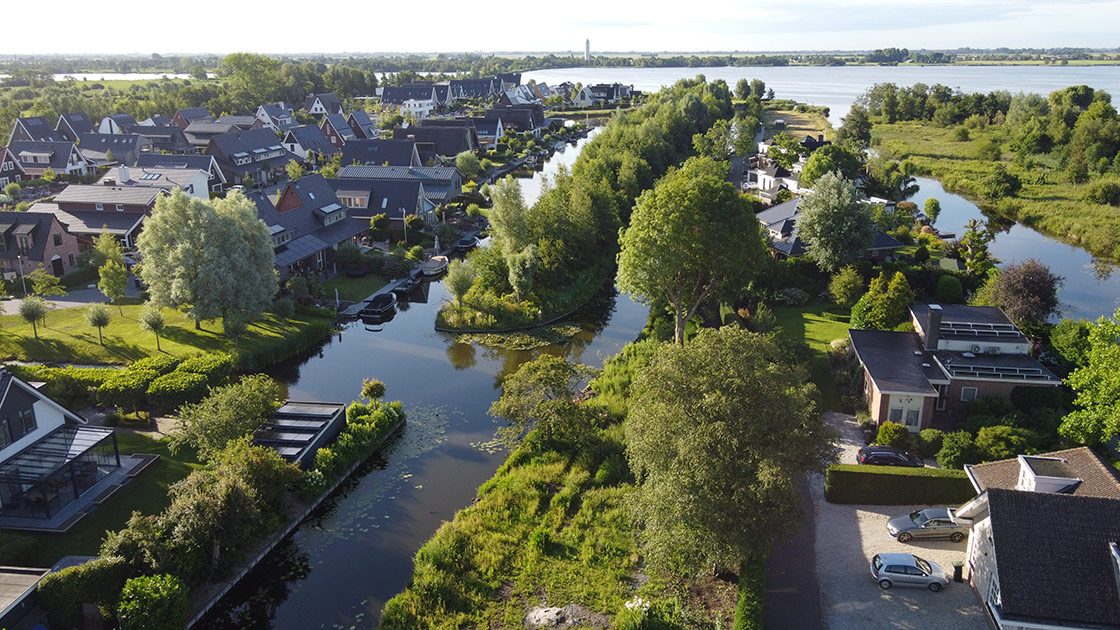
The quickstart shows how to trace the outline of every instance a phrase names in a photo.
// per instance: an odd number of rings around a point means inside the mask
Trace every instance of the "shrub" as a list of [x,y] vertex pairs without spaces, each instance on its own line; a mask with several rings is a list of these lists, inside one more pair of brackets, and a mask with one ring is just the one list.
[[1019,412],[1029,414],[1040,409],[1065,409],[1069,406],[1068,395],[1059,387],[1045,387],[1017,386],[1011,391],[1010,401]]
[[759,304],[755,311],[747,321],[747,328],[753,332],[760,333],[768,332],[774,329],[778,323],[775,315],[771,309],[764,304]]
[[1083,197],[1085,201],[1098,204],[1116,206],[1120,206],[1120,181],[1112,180],[1102,180],[1093,183],[1088,188]]
[[774,296],[774,300],[788,306],[801,306],[807,304],[809,300],[809,296],[807,292],[797,287],[789,287],[778,291]]
[[866,316],[871,304],[871,298],[869,293],[865,293],[852,307],[849,323],[851,328],[856,329],[864,329],[868,328]]
[[185,627],[189,620],[188,607],[188,588],[178,578],[171,575],[160,575],[136,577],[128,580],[121,591],[118,612],[122,630],[160,630]]
[[984,461],[989,461],[1013,458],[1020,454],[1028,454],[1033,450],[1032,445],[1039,441],[1039,436],[1033,431],[1023,428],[1007,426],[993,426],[984,428],[979,431],[975,441],[975,446]]
[[226,383],[232,371],[233,365],[233,356],[222,353],[212,353],[198,356],[187,359],[180,364],[177,371],[198,374],[205,376],[208,387],[215,387]]
[[301,297],[309,294],[309,286],[307,280],[301,276],[294,276],[288,280],[285,286],[291,294],[297,297]]
[[941,450],[944,436],[944,432],[937,429],[924,429],[918,434],[917,441],[918,449],[920,456],[924,458],[935,457],[937,453]]
[[866,290],[866,284],[856,269],[850,265],[842,269],[833,276],[829,284],[829,291],[836,303],[843,308],[850,309],[856,303]]
[[831,503],[884,505],[947,504],[959,504],[975,496],[974,489],[963,471],[928,468],[904,468],[837,464],[830,467],[826,474],[825,497]]
[[925,245],[920,245],[916,250],[914,256],[914,262],[920,264],[927,262],[930,258],[930,253],[928,249]]
[[764,626],[765,576],[766,572],[764,563],[753,563],[742,568],[739,575],[738,595],[733,622],[733,630],[761,630]]
[[50,617],[53,626],[63,628],[79,627],[82,619],[81,607],[84,602],[96,604],[111,615],[116,608],[118,598],[127,578],[127,565],[122,557],[101,557],[78,565],[47,574],[39,583],[37,590],[39,603]]
[[943,275],[938,279],[935,291],[935,298],[939,303],[950,304],[960,304],[963,300],[963,287],[961,281],[956,277],[952,275]]
[[913,440],[908,429],[899,423],[887,421],[881,424],[877,435],[876,444],[892,446],[903,451],[909,451],[913,449]]
[[939,465],[946,469],[962,469],[964,465],[979,463],[982,458],[979,450],[976,446],[970,433],[966,431],[958,431],[944,435],[942,446],[935,457]]
[[362,260],[362,253],[358,246],[351,243],[346,243],[339,246],[337,250],[337,260],[340,267],[344,269],[353,269],[361,266]]
[[146,404],[146,392],[153,381],[161,375],[154,371],[129,369],[116,375],[112,378],[105,381],[97,390],[97,399],[99,404],[103,406],[114,406],[136,410]]
[[169,410],[176,409],[185,403],[198,401],[205,397],[209,389],[207,378],[202,374],[178,370],[159,377],[153,380],[147,391],[147,398],[150,404],[156,407]]
[[133,363],[128,367],[128,371],[151,371],[160,376],[168,374],[177,368],[183,359],[171,356],[154,356],[141,359]]

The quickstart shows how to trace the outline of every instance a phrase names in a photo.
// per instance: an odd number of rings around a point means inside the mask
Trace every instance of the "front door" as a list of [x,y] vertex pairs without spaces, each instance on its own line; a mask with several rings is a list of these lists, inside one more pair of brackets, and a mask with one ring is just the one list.
[[52,267],[52,273],[57,277],[61,277],[64,273],[63,265],[62,260],[60,256],[56,255],[51,261]]

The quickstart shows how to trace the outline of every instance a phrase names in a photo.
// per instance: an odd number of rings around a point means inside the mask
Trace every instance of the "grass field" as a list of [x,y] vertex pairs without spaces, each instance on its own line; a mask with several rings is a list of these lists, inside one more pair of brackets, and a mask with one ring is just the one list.
[[[125,364],[157,353],[155,335],[141,330],[136,322],[144,306],[126,303],[122,311],[110,305],[111,323],[102,330],[104,345],[99,345],[97,329],[87,324],[83,307],[52,310],[38,326],[38,339],[34,336],[32,327],[16,315],[0,316],[0,358],[54,362]],[[285,323],[272,314],[265,314],[262,319],[249,325],[247,332],[237,345],[223,334],[220,321],[204,321],[202,330],[194,330],[194,321],[176,310],[163,309],[167,328],[159,340],[162,353],[181,356],[210,352],[232,352],[238,348],[248,351],[265,344],[272,344],[318,318],[297,314]]]
[[1028,170],[1011,162],[1008,147],[1004,143],[1002,164],[1022,181],[1023,187],[1015,198],[995,201],[983,197],[983,180],[994,170],[995,162],[975,157],[976,145],[982,139],[990,137],[1002,142],[999,128],[971,132],[970,141],[959,142],[952,138],[953,129],[912,122],[892,124],[875,124],[873,133],[881,140],[881,147],[897,157],[906,159],[912,166],[915,174],[931,176],[941,181],[946,189],[969,198],[982,208],[1019,222],[1060,240],[1083,248],[1099,258],[1120,258],[1120,208],[1081,201],[1089,184],[1071,184],[1066,181],[1052,156],[1038,156],[1035,165]]
[[766,125],[766,138],[773,137],[779,130],[774,129],[773,124],[774,120],[781,119],[785,121],[786,125],[785,132],[794,138],[801,139],[806,135],[816,136],[823,134],[826,139],[832,139],[834,131],[830,123],[820,114],[813,112],[798,112],[791,110],[763,110],[763,121]]
[[813,350],[814,358],[811,367],[811,378],[821,392],[824,409],[830,411],[842,411],[838,389],[830,371],[827,354],[830,342],[835,339],[848,337],[848,322],[831,321],[822,316],[823,311],[837,309],[835,304],[812,304],[799,307],[779,307],[774,309],[778,327],[786,339],[794,343],[806,343]]
[[356,302],[363,300],[387,284],[387,280],[378,274],[371,273],[359,278],[352,278],[342,274],[323,283],[322,287],[326,291],[327,299],[333,300],[335,289],[338,289],[340,299],[345,301]]

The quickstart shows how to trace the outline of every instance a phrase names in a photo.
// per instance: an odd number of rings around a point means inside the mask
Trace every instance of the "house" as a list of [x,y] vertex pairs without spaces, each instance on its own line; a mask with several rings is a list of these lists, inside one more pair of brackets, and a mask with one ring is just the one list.
[[37,588],[40,581],[51,570],[40,568],[14,567],[0,567],[0,583],[4,587],[0,592],[0,627],[13,628],[25,618],[38,605],[37,594]]
[[202,200],[209,200],[209,178],[207,172],[198,169],[120,166],[110,169],[98,180],[98,184],[109,186],[151,188],[172,192],[177,189],[181,189],[189,195]]
[[11,183],[23,181],[27,176],[26,172],[22,165],[12,152],[6,147],[0,146],[0,189]]
[[134,130],[138,125],[137,121],[130,114],[112,114],[102,119],[97,129],[97,133],[102,134],[127,134],[134,133]]
[[306,97],[303,109],[313,115],[320,116],[328,114],[344,114],[344,109],[341,100],[333,93],[311,94]]
[[355,219],[338,199],[332,188],[321,175],[315,174],[285,183],[274,199],[262,193],[253,193],[248,196],[257,205],[259,218],[268,226],[272,234],[277,267],[282,280],[305,271],[318,271],[334,260],[334,253],[340,244],[356,241],[358,236],[369,229],[369,219]]
[[155,114],[137,124],[142,127],[161,127],[172,126],[173,122],[173,119],[161,114]]
[[539,104],[543,100],[535,90],[530,86],[526,85],[508,89],[502,93],[498,100],[498,105],[522,105]]
[[121,212],[137,214],[149,214],[154,207],[157,199],[165,191],[159,188],[124,185],[94,184],[71,184],[55,197],[54,202],[61,209],[68,212],[94,211],[99,212]]
[[999,308],[953,305],[915,304],[910,307],[911,321],[917,333],[870,330],[848,330],[852,349],[864,371],[864,391],[873,420],[878,424],[888,421],[899,422],[913,433],[929,427],[936,421],[948,424],[960,423],[967,415],[969,402],[981,397],[1009,397],[1017,387],[1056,387],[1062,382],[1029,354],[1030,341]]
[[11,153],[19,162],[27,177],[40,177],[49,167],[55,174],[78,175],[86,175],[93,167],[93,163],[85,158],[73,142],[65,141],[53,141],[49,142],[13,142],[7,147]]
[[595,96],[590,87],[585,87],[582,88],[571,97],[571,102],[573,106],[582,108],[593,107],[596,103]]
[[474,119],[467,117],[460,117],[456,118],[434,118],[422,120],[416,124],[420,127],[449,127],[464,128],[469,131],[469,142],[472,147],[477,148],[479,144],[477,132],[475,125]]
[[358,135],[355,132],[349,125],[345,116],[341,114],[327,114],[322,117],[319,128],[323,135],[329,143],[337,149],[341,150],[347,142],[359,139]]
[[237,131],[236,127],[232,123],[226,122],[204,121],[196,121],[191,123],[185,128],[184,133],[188,142],[195,150],[204,151],[208,148],[211,139],[219,135],[231,133]]
[[505,131],[512,131],[518,133],[528,132],[538,137],[547,124],[542,105],[538,104],[512,105],[496,106],[487,111],[486,118],[501,118]]
[[110,479],[122,464],[113,428],[91,426],[85,419],[52,400],[34,387],[4,370],[0,370],[0,517],[5,527],[26,528],[19,524],[26,523],[33,529],[35,521],[44,521],[66,513],[68,507],[84,495],[95,496],[106,488]]
[[140,124],[135,131],[142,141],[146,139],[151,148],[149,150],[158,152],[179,153],[193,150],[182,129],[173,125],[158,126]]
[[196,170],[202,171],[206,174],[209,191],[220,191],[226,182],[225,178],[214,157],[210,155],[168,155],[156,153],[143,153],[137,161],[136,166],[143,168],[158,168]]
[[399,110],[403,115],[408,114],[415,120],[419,120],[430,116],[436,107],[435,101],[431,99],[425,99],[421,100],[413,99],[409,99],[402,104]]
[[422,166],[415,141],[404,139],[393,139],[389,140],[355,140],[347,143],[343,148],[341,162],[344,165],[356,164],[363,165],[400,166]]
[[151,151],[153,147],[151,141],[145,137],[134,134],[84,134],[79,138],[78,149],[85,158],[96,166],[119,164],[131,165],[135,163],[141,152]]
[[501,81],[495,78],[486,78],[482,79],[454,79],[449,82],[450,90],[452,94],[452,98],[456,100],[465,99],[489,99],[501,92]]
[[[796,197],[785,202],[773,206],[755,215],[768,239],[772,255],[782,258],[804,255],[806,251],[806,245],[799,237],[799,231],[797,227],[797,212],[802,197]],[[903,245],[876,227],[873,243],[864,251],[863,259],[874,261],[893,260],[896,252]]]
[[504,133],[504,127],[500,116],[495,115],[492,117],[473,117],[469,118],[475,128],[476,138],[479,146],[488,150],[494,150]]
[[334,191],[341,203],[349,209],[351,216],[364,221],[368,228],[369,219],[378,214],[386,214],[392,223],[403,223],[408,214],[422,217],[429,226],[436,225],[435,211],[437,204],[428,198],[422,180],[415,178],[407,179],[334,179],[326,180]]
[[433,87],[435,91],[435,103],[437,107],[450,107],[454,102],[454,97],[449,84],[435,84]]
[[285,134],[282,140],[282,144],[288,151],[304,161],[313,161],[329,159],[342,151],[330,143],[319,128],[313,125],[304,125],[289,129]]
[[40,268],[57,277],[76,269],[79,246],[76,236],[68,232],[52,214],[36,212],[0,212],[0,263],[7,277],[21,276]]
[[210,112],[204,107],[196,107],[194,108],[183,108],[176,111],[172,119],[172,124],[185,130],[192,122],[213,122],[214,118]]
[[346,121],[359,139],[379,139],[381,134],[376,121],[370,118],[369,114],[365,111],[360,109],[355,109],[347,116]]
[[611,84],[598,84],[590,86],[590,91],[595,103],[605,105],[613,105],[617,104],[623,100],[631,98],[633,90],[633,85],[624,85],[617,83]]
[[253,445],[272,447],[289,463],[294,463],[306,470],[313,468],[315,456],[319,449],[335,440],[346,425],[345,416],[346,405],[338,403],[300,402],[288,400],[253,432]]
[[385,86],[382,91],[381,102],[384,105],[390,105],[401,106],[408,100],[431,101],[434,107],[436,99],[436,91],[433,83],[420,82],[408,84],[401,86]]
[[52,128],[43,116],[16,118],[13,122],[13,127],[8,142],[9,147],[13,142],[58,142],[67,140],[64,134]]
[[94,126],[87,114],[81,112],[69,114],[61,114],[54,128],[64,136],[66,140],[76,142],[81,135],[95,132]]
[[273,180],[295,156],[284,149],[274,132],[268,129],[262,128],[245,131],[234,132],[217,135],[210,139],[206,152],[214,156],[227,182],[233,184],[240,184],[249,176],[254,183],[266,183]]
[[283,133],[299,125],[294,116],[294,108],[287,102],[279,101],[281,102],[268,103],[260,105],[255,112],[255,116],[262,124],[266,128]]
[[414,140],[417,144],[417,148],[421,162],[425,164],[433,163],[440,158],[453,158],[463,152],[473,152],[477,147],[470,126],[432,126],[424,125],[405,128],[399,127],[395,128],[393,138],[397,139]]
[[462,193],[462,175],[456,167],[413,167],[391,166],[349,165],[343,167],[339,173],[339,179],[388,179],[395,180],[416,179],[422,182],[425,197],[437,205],[449,204]]
[[[787,190],[796,195],[805,191],[799,185],[800,172],[804,162],[800,160],[789,168],[783,166],[764,155],[750,157],[747,162],[748,166],[745,172],[746,184],[746,189],[752,192],[768,203],[776,202],[780,191]],[[761,142],[760,147],[765,145]]]
[[260,129],[265,127],[264,123],[254,116],[242,115],[222,115],[215,122],[219,124],[223,124],[230,125],[234,131],[243,131],[253,129]]
[[501,90],[514,88],[521,85],[521,73],[499,73],[495,76],[502,84]]
[[973,465],[965,470],[980,495],[949,513],[953,521],[969,526],[968,557],[969,579],[993,627],[1003,630],[1119,629],[1120,625],[1120,482],[1115,469],[1086,447]]
[[112,235],[120,241],[126,249],[133,246],[147,215],[143,213],[88,210],[65,211],[60,208],[58,203],[50,202],[37,202],[31,208],[31,212],[52,214],[68,232],[78,238],[80,243],[86,246],[92,245],[93,239],[104,231]]

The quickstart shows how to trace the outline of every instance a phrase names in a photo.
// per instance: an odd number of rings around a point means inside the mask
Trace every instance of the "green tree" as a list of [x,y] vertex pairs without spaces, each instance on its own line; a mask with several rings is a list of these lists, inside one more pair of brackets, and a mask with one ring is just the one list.
[[862,169],[862,165],[857,155],[839,145],[827,145],[816,150],[810,155],[802,169],[798,186],[804,188],[812,188],[814,183],[823,175],[830,172],[837,172],[846,179],[853,180],[859,175]]
[[935,223],[940,214],[941,208],[939,201],[935,198],[928,198],[925,203],[923,210],[931,225]]
[[493,206],[486,214],[491,225],[491,240],[503,255],[507,255],[519,252],[530,242],[531,235],[527,217],[528,211],[522,195],[519,183],[510,175],[498,181],[491,187]]
[[812,192],[803,197],[800,202],[796,221],[800,236],[807,246],[806,256],[815,262],[822,270],[833,271],[856,259],[872,244],[875,234],[875,229],[868,206],[862,202],[859,193],[853,184],[836,173],[828,173],[818,179]]
[[503,379],[501,397],[490,406],[489,415],[506,420],[507,426],[499,429],[498,434],[505,443],[511,447],[521,440],[531,428],[537,427],[544,430],[546,440],[551,442],[554,438],[565,442],[574,442],[587,433],[591,427],[591,419],[585,409],[575,401],[578,390],[592,376],[592,370],[586,366],[569,363],[562,358],[546,354],[533,361],[523,364],[517,371]]
[[201,65],[194,65],[190,67],[189,72],[190,77],[193,79],[202,81],[208,79],[208,74],[205,67]]
[[997,164],[992,173],[985,177],[983,191],[984,195],[990,199],[1000,199],[1015,196],[1022,187],[1021,180],[1016,176],[1008,172],[1002,164]]
[[900,423],[887,421],[880,424],[877,436],[875,443],[881,445],[888,445],[903,451],[909,451],[913,449],[914,445],[914,439],[907,428]]
[[735,93],[736,98],[740,100],[745,100],[752,95],[750,80],[741,77],[736,84]]
[[962,302],[963,298],[963,286],[960,280],[955,276],[946,274],[939,278],[935,290],[935,298],[939,303],[948,304],[957,304]]
[[1014,458],[1021,454],[1030,454],[1030,444],[1039,438],[1034,432],[1025,428],[1000,425],[984,427],[980,429],[975,440],[975,445],[984,461],[990,461]]
[[804,148],[799,141],[783,131],[775,135],[770,141],[770,147],[768,150],[767,155],[783,168],[790,169],[803,153]]
[[290,180],[298,180],[304,176],[304,167],[294,159],[289,161],[285,167],[286,174]]
[[451,263],[444,281],[444,286],[455,300],[461,313],[463,298],[475,282],[476,273],[472,265],[466,261],[456,260]]
[[1063,278],[1052,273],[1046,265],[1032,258],[1021,263],[1008,265],[1002,269],[996,278],[993,297],[995,301],[1016,324],[1028,323],[1042,324],[1052,315],[1057,314],[1059,305],[1058,290],[1064,282]]
[[1067,377],[1066,382],[1076,393],[1075,404],[1077,408],[1063,420],[1060,430],[1062,436],[1075,442],[1093,445],[1106,443],[1120,432],[1120,342],[1120,308],[1111,318],[1101,317],[1087,332],[1087,347],[1082,364]]
[[829,292],[840,307],[850,309],[865,292],[865,284],[863,278],[854,267],[848,266],[843,268],[832,277],[829,284]]
[[135,577],[128,580],[120,594],[120,600],[117,612],[121,625],[121,630],[161,630],[184,627],[189,620],[188,597],[188,588],[180,579],[172,575],[160,575]]
[[730,120],[721,119],[716,121],[706,132],[694,134],[692,140],[695,151],[701,156],[710,158],[719,161],[725,161],[729,159],[732,146],[732,125]]
[[765,559],[774,540],[800,521],[798,483],[806,474],[822,472],[833,457],[832,434],[815,407],[816,391],[802,368],[790,362],[788,350],[772,338],[732,327],[701,330],[689,345],[661,344],[647,367],[640,371],[631,387],[629,410],[624,426],[628,460],[639,483],[632,504],[643,549],[652,564],[694,574],[700,568],[729,568],[757,566]]
[[993,237],[988,229],[986,222],[976,219],[970,219],[966,225],[966,231],[960,240],[962,257],[969,272],[976,276],[986,276],[990,270],[995,267],[995,260],[989,255],[988,246]]
[[161,310],[149,302],[141,313],[138,320],[138,326],[145,331],[151,332],[156,336],[157,351],[161,351],[160,344],[160,337],[166,329],[166,323]]
[[218,74],[228,79],[230,92],[234,94],[245,92],[244,103],[237,103],[246,107],[251,107],[255,104],[277,101],[280,96],[278,88],[281,84],[280,73],[280,62],[267,56],[250,53],[233,53],[225,57],[219,64]]
[[982,459],[982,455],[974,442],[972,435],[966,431],[957,431],[944,435],[941,448],[936,455],[936,460],[942,468],[951,469],[962,469],[964,465],[979,463]]
[[1081,367],[1087,365],[1090,350],[1089,337],[1091,332],[1094,328],[1094,323],[1084,319],[1062,319],[1050,332],[1050,343],[1055,350],[1070,367]]
[[11,182],[4,187],[4,194],[11,198],[13,201],[18,201],[21,188],[19,184],[15,182]]
[[122,264],[109,260],[100,267],[98,289],[108,297],[112,301],[117,304],[121,314],[123,317],[123,307],[120,300],[125,296],[125,291],[128,277],[128,273],[126,269]]
[[88,324],[97,328],[99,336],[99,344],[104,346],[102,335],[102,329],[110,323],[111,319],[111,315],[108,309],[102,304],[95,303],[88,306],[85,312],[85,317]]
[[37,326],[39,322],[44,321],[48,310],[46,304],[42,298],[38,296],[30,296],[23,299],[19,309],[19,313],[22,319],[33,326],[33,332],[36,339],[38,339],[37,330]]
[[763,243],[758,231],[758,223],[735,188],[725,180],[727,165],[704,158],[690,158],[680,169],[672,170],[639,197],[628,228],[621,233],[617,280],[619,287],[646,304],[667,304],[674,319],[674,340],[683,345],[685,324],[705,301],[727,296],[743,288],[756,274],[764,258]]
[[[751,96],[762,101],[767,94],[767,89],[764,82],[759,79],[752,79],[750,83],[751,91]],[[771,89],[770,94],[772,99],[772,91]]]
[[363,384],[361,392],[361,396],[371,401],[377,401],[384,397],[386,390],[385,384],[381,381],[373,378],[363,379]]
[[180,423],[171,434],[171,448],[176,451],[187,445],[199,448],[199,458],[205,461],[213,459],[231,442],[252,432],[279,407],[280,388],[278,383],[266,375],[254,374],[244,377],[237,383],[213,389],[208,397],[199,403],[184,405],[180,410]]
[[977,141],[973,148],[973,157],[978,160],[986,162],[998,162],[1002,155],[1002,149],[1000,143],[993,138],[988,137]]
[[32,285],[32,295],[40,297],[46,297],[66,295],[66,291],[60,282],[59,278],[45,271],[44,267],[38,267],[26,275],[26,279],[30,281]]
[[516,298],[519,302],[532,291],[534,276],[540,264],[540,259],[536,245],[531,244],[515,254],[507,256],[508,274],[508,280],[515,293]]
[[477,156],[472,151],[465,151],[458,154],[455,159],[455,164],[457,168],[466,180],[475,180],[482,172],[482,166]]
[[[864,302],[860,327],[883,330],[891,330],[908,320],[908,308],[915,296],[902,272],[894,272],[888,276],[888,272],[885,271],[871,281],[867,294],[860,302]],[[857,309],[853,306],[853,320]]]
[[103,228],[101,233],[94,238],[94,250],[93,260],[94,266],[99,268],[107,262],[114,262],[124,267],[125,263],[123,252],[120,241],[113,235],[108,232],[106,228]]
[[858,105],[853,105],[849,111],[836,135],[836,143],[858,154],[862,153],[870,144],[872,126],[866,109]]

